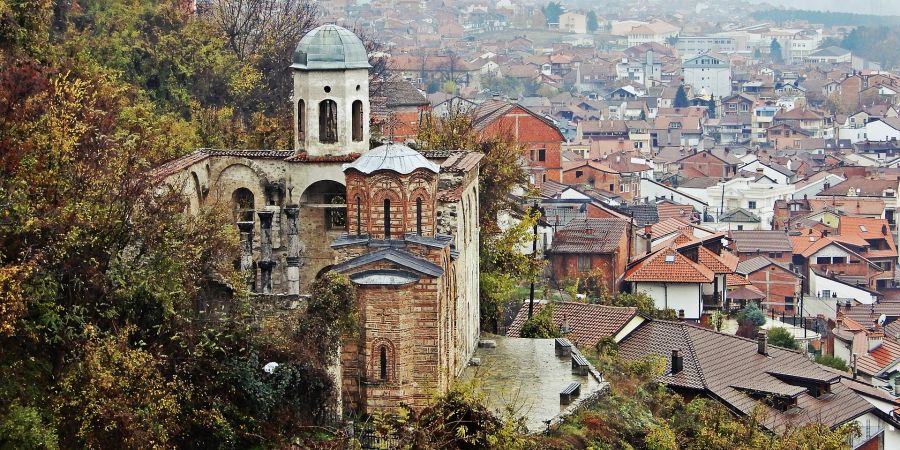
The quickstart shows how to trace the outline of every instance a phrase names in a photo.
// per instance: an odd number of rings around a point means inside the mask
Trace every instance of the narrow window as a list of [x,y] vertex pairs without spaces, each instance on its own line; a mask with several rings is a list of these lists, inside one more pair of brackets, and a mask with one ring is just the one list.
[[390,199],[384,199],[384,239],[386,240],[390,239],[391,235],[391,220],[390,203]]
[[356,233],[358,236],[361,235],[361,200],[359,196],[357,196],[356,199]]
[[422,234],[422,201],[421,197],[416,199],[416,224],[417,234],[421,236]]
[[383,345],[380,349],[380,380],[387,380],[387,353],[386,349]]
[[352,140],[357,142],[363,140],[363,106],[361,100],[355,100],[352,105]]
[[321,143],[333,143],[337,142],[337,105],[335,101],[331,100],[325,100],[319,103],[319,139]]
[[305,126],[305,102],[301,99],[298,103],[298,108],[297,117],[298,139],[301,141],[305,140],[306,127]]

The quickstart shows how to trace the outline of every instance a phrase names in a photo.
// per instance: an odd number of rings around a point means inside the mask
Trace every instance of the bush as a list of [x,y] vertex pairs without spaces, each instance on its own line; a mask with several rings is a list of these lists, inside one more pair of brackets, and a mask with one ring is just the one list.
[[786,328],[780,327],[769,329],[768,336],[768,340],[772,345],[793,350],[799,350],[799,346],[791,333]]
[[552,318],[553,304],[548,304],[525,322],[522,327],[520,333],[520,337],[525,338],[556,338],[561,337],[561,333]]
[[845,360],[841,358],[827,355],[817,355],[814,362],[839,370],[848,372],[849,368]]
[[751,304],[747,306],[737,314],[736,319],[739,323],[742,322],[748,321],[759,327],[765,324],[766,320],[765,316],[759,308],[755,304]]

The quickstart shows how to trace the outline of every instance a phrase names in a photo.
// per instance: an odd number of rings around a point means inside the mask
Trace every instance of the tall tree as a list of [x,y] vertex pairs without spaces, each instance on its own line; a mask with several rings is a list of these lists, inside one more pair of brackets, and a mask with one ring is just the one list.
[[708,117],[712,119],[717,118],[716,101],[715,96],[711,96],[708,105]]
[[546,6],[542,8],[542,11],[546,20],[547,25],[554,24],[559,24],[560,16],[564,11],[562,7],[561,2],[556,2],[550,1]]
[[673,104],[674,108],[681,108],[688,107],[689,103],[683,83],[678,88]]
[[587,13],[586,24],[587,28],[589,32],[595,32],[599,29],[599,25],[597,16],[595,12],[592,10]]
[[784,64],[783,50],[781,45],[776,38],[773,38],[770,44],[770,54],[774,63],[779,64]]

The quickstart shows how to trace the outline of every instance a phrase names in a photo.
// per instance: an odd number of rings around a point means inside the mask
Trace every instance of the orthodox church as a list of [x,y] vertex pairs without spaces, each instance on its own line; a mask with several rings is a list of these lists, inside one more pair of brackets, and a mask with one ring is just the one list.
[[347,275],[357,288],[361,328],[357,338],[343,346],[338,370],[344,409],[363,412],[392,409],[402,403],[420,409],[436,393],[444,392],[464,368],[476,346],[479,337],[478,178],[481,153],[438,151],[421,153],[406,146],[391,143],[370,149],[369,63],[364,45],[354,33],[335,25],[324,25],[309,32],[298,44],[292,60],[294,127],[294,148],[290,150],[248,150],[202,149],[158,167],[155,174],[166,184],[185,193],[192,213],[208,202],[226,202],[233,208],[235,225],[240,231],[242,252],[237,263],[255,292],[269,298],[301,303],[312,280],[331,269]]

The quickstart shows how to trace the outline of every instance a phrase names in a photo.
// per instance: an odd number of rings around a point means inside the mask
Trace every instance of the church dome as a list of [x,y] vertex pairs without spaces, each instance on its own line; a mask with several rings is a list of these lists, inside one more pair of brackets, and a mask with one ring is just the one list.
[[406,175],[418,169],[426,169],[435,173],[439,173],[439,166],[429,161],[419,152],[404,145],[393,143],[388,143],[372,149],[361,156],[352,163],[344,165],[344,170],[355,169],[367,175],[379,170],[387,170]]
[[358,36],[345,28],[331,24],[326,24],[318,27],[308,32],[299,42],[294,53],[291,68],[313,70],[348,69],[369,68],[368,57],[365,47]]

